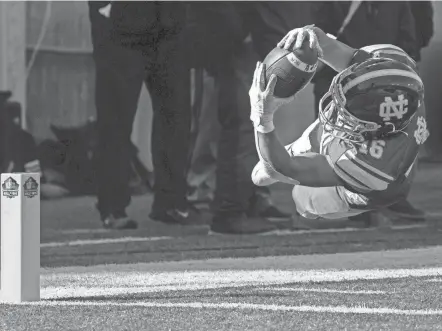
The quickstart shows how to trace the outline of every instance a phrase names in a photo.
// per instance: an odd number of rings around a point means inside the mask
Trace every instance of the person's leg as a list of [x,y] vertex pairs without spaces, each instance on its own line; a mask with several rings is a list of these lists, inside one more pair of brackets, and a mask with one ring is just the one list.
[[247,201],[253,193],[253,184],[250,179],[251,170],[258,160],[254,146],[254,139],[253,128],[248,117],[249,108],[247,91],[235,76],[235,71],[232,62],[225,61],[216,76],[216,82],[219,88],[218,111],[218,116],[221,126],[221,132],[219,142],[217,168],[216,212],[223,212],[240,213],[246,210],[248,202]]
[[271,190],[267,187],[256,187],[254,197],[253,195],[251,199],[249,209],[247,213],[248,217],[257,217],[255,216],[266,218],[270,220],[275,220],[288,219],[293,215],[290,213],[284,212],[275,205]]
[[248,95],[248,90],[250,86],[253,69],[256,62],[248,56],[245,49],[237,49],[244,54],[237,55],[236,62],[233,57],[224,57],[222,61],[218,61],[215,74],[215,81],[219,89],[218,117],[221,125],[221,131],[218,145],[216,190],[213,208],[214,214],[212,230],[216,232],[231,233],[255,233],[273,230],[274,226],[267,221],[259,217],[247,218],[246,213],[256,189],[251,179],[251,173],[258,159],[255,147],[253,126],[250,121],[250,107]]
[[104,222],[110,222],[109,227],[134,227],[134,222],[128,222],[125,211],[131,200],[129,188],[130,168],[130,140],[132,125],[136,110],[144,74],[142,58],[139,52],[130,50],[113,43],[110,39],[111,22],[99,14],[97,9],[90,5],[90,14],[94,57],[96,72],[95,98],[97,114],[97,128],[98,140],[95,158],[96,165],[97,191],[98,202],[97,207]]
[[195,221],[194,216],[190,213],[186,197],[187,191],[187,178],[190,129],[191,104],[190,95],[190,78],[189,69],[180,56],[182,49],[179,38],[174,36],[168,36],[157,40],[153,48],[155,52],[155,60],[149,65],[147,83],[152,98],[153,110],[152,155],[155,176],[154,195],[154,200],[150,217],[155,220],[166,222],[187,224]]
[[315,108],[315,119],[318,118],[319,108],[319,103],[321,99],[328,91],[330,87],[331,81],[332,80],[327,77],[318,77],[315,81],[313,85],[313,89]]
[[418,222],[425,221],[425,217],[426,215],[424,211],[417,208],[412,205],[408,199],[404,199],[388,207],[385,212],[386,216],[396,219],[404,219],[416,221]]
[[203,97],[200,115],[194,120],[199,121],[199,126],[198,135],[194,147],[192,161],[188,176],[188,181],[190,188],[189,200],[196,203],[201,202],[209,202],[213,201],[213,196],[216,186],[215,182],[216,166],[217,144],[219,136],[219,123],[217,119],[217,109],[218,91],[215,89],[213,76],[211,78],[205,70],[203,76]]

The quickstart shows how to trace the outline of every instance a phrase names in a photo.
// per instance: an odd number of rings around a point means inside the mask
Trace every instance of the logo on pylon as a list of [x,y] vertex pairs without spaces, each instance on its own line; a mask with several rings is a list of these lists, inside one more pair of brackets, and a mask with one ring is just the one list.
[[25,197],[31,198],[35,197],[38,193],[38,184],[36,180],[33,177],[29,177],[24,184],[23,188],[24,194]]
[[3,196],[4,196],[11,199],[18,196],[19,185],[12,177],[8,177],[2,184],[2,192]]

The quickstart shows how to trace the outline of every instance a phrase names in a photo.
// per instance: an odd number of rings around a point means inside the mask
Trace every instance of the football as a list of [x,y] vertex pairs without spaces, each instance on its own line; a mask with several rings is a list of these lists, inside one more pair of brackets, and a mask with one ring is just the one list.
[[301,48],[293,51],[286,50],[278,47],[274,48],[266,57],[263,62],[265,65],[266,73],[266,85],[273,74],[278,77],[274,92],[275,97],[287,98],[294,95],[305,87],[309,83],[316,71],[318,59],[318,54],[316,49],[310,49],[308,39],[306,39]]

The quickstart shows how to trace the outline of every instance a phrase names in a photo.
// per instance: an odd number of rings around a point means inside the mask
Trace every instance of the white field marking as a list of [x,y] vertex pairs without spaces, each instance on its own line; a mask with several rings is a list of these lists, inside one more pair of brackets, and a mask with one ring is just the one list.
[[91,234],[104,233],[108,233],[112,232],[112,230],[99,228],[97,229],[70,229],[58,231],[53,231],[60,234],[70,235],[68,234]]
[[431,213],[426,213],[425,217],[430,218],[442,218],[442,212],[429,212]]
[[61,242],[52,242],[39,244],[41,248],[48,248],[70,246],[84,246],[89,245],[112,244],[120,243],[141,242],[146,242],[153,241],[166,240],[173,239],[173,237],[165,236],[160,237],[130,237],[114,238],[94,239],[80,240]]
[[434,278],[430,279],[427,279],[424,281],[429,282],[442,282],[442,278]]
[[44,275],[41,279],[41,297],[45,299],[85,298],[90,297],[111,297],[130,294],[160,292],[202,290],[225,288],[236,288],[249,286],[266,287],[270,285],[277,285],[298,283],[335,282],[366,280],[399,279],[410,277],[417,277],[442,276],[442,268],[424,268],[422,269],[358,270],[344,270],[340,271],[332,270],[291,271],[273,270],[234,270],[206,271],[164,272],[126,272],[108,273],[62,274]]
[[[278,230],[268,233],[257,234],[263,236],[280,235],[278,236],[293,235],[297,235],[313,233],[335,233],[356,232],[375,231],[380,229],[377,227],[363,228],[345,227],[347,228],[331,229],[320,229],[298,230]],[[393,230],[403,230],[429,227],[425,224],[413,224],[411,225],[401,225],[389,227]]]
[[217,271],[246,271],[269,270],[289,271],[328,270],[336,271],[378,269],[408,269],[434,267],[442,267],[442,246],[433,246],[425,248],[395,250],[323,254],[317,254],[290,256],[275,256],[244,258],[216,258],[201,260],[192,260],[126,264],[110,264],[90,266],[83,266],[63,267],[47,269],[41,269],[41,273],[44,277],[57,278],[59,274],[67,277],[71,274],[92,274],[96,275],[114,273],[122,274],[145,273],[170,273],[194,271],[202,271],[206,272]]
[[348,294],[354,294],[358,295],[361,294],[365,295],[380,294],[385,294],[389,293],[384,291],[364,290],[341,290],[322,288],[300,288],[280,287],[268,287],[264,288],[260,288],[257,290],[266,291],[271,291],[294,292],[304,292],[325,293]]
[[[165,236],[160,237],[128,237],[118,238],[90,239],[60,242],[55,242],[43,243],[39,246],[42,248],[49,248],[69,246],[81,246],[105,244],[111,244],[135,242],[145,242],[163,240],[173,240],[177,237]],[[286,236],[293,235],[293,236],[312,233],[338,233],[353,232],[374,231],[379,229],[375,227],[373,228],[351,228],[329,229],[292,230],[279,230],[257,235],[264,236]],[[101,229],[97,229],[90,231],[86,229],[78,229],[76,230],[68,230],[59,232],[62,234],[104,233],[110,232],[109,230]],[[390,229],[397,230],[402,230],[428,227],[424,224],[414,224],[412,225],[394,226]],[[221,234],[213,233],[209,233],[209,235],[223,236]]]
[[[74,298],[101,297],[108,297],[124,296],[136,294],[143,294],[163,292],[191,291],[215,289],[229,286],[224,283],[219,286],[211,284],[205,285],[182,284],[178,286],[174,285],[142,286],[124,287],[77,287],[74,289],[68,289],[57,287],[47,287],[43,290],[45,299],[62,299],[67,297]],[[327,289],[293,288],[280,288],[261,287],[248,289],[254,292],[259,291],[275,291],[298,292],[334,293],[337,294],[363,294],[367,295],[376,294],[385,294],[388,292],[382,291],[356,291]],[[236,288],[244,286],[239,284],[233,284],[231,287]]]
[[245,310],[266,311],[289,312],[305,312],[328,313],[357,314],[391,315],[428,316],[442,315],[442,310],[436,310],[432,309],[424,310],[410,310],[379,307],[380,308],[371,308],[356,306],[352,307],[342,306],[311,306],[307,305],[299,306],[255,304],[247,303],[228,303],[230,302],[218,303],[190,302],[186,303],[161,303],[137,301],[135,302],[116,302],[108,301],[104,302],[72,301],[42,301],[36,302],[22,303],[18,305],[47,306],[84,306],[88,307],[95,306],[107,307],[111,306],[118,307],[133,307],[166,308],[182,308],[205,309]]

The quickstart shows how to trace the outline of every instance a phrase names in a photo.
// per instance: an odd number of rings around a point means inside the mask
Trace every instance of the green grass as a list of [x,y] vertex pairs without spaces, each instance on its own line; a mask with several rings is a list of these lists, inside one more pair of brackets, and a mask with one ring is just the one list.
[[[217,303],[246,303],[281,306],[335,306],[378,308],[391,308],[409,310],[442,309],[442,303],[440,291],[440,283],[427,282],[425,278],[405,278],[376,281],[358,281],[350,282],[283,285],[287,287],[309,289],[359,290],[384,290],[384,294],[348,294],[275,291],[273,286],[269,289],[250,287],[196,291],[164,292],[133,296],[124,296],[110,299],[96,298],[90,302],[100,302],[103,306],[89,306],[84,302],[85,306],[20,306],[2,305],[0,312],[1,329],[5,331],[36,330],[206,330],[440,330],[442,323],[442,316],[413,316],[376,313],[359,314],[351,313],[270,311],[251,309],[234,309],[116,306],[115,302],[125,303],[138,302],[161,303],[183,303],[190,302]],[[107,305],[106,301],[114,303]]]

